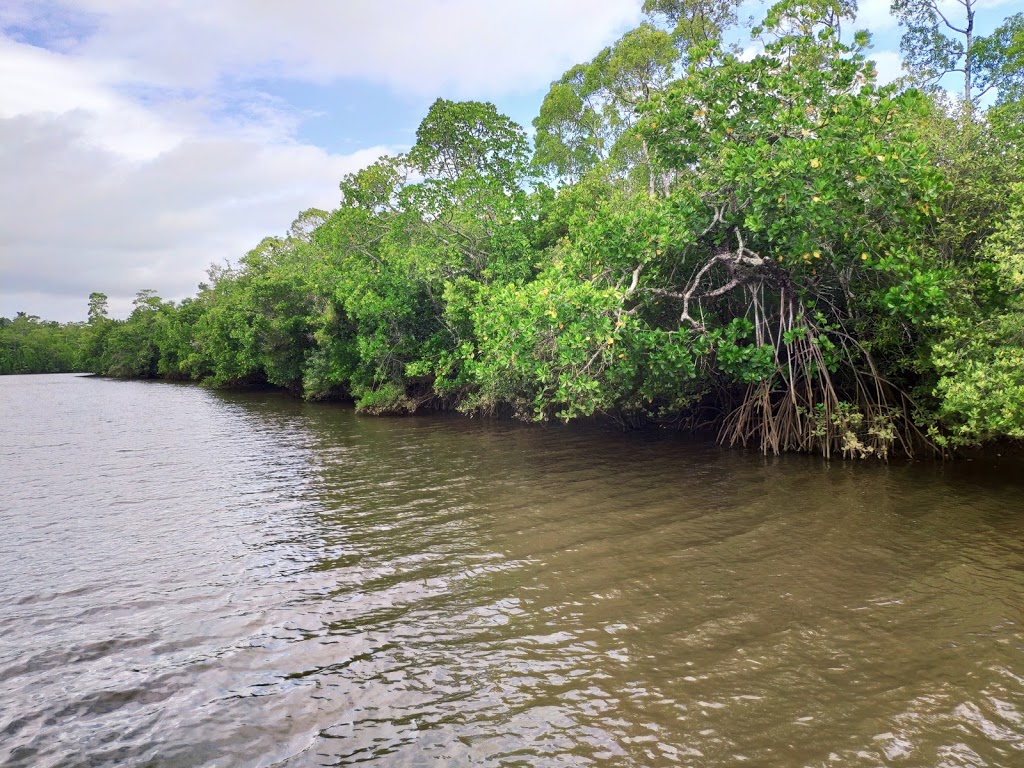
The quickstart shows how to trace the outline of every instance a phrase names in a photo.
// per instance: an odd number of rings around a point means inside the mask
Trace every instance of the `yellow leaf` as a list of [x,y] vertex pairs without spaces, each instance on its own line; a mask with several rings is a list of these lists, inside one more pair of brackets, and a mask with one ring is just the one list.
[[614,344],[615,341],[614,338],[609,338],[606,340],[606,344],[610,346]]
[[820,162],[817,158],[810,160],[810,164],[812,168],[817,168],[820,166]]
[[886,159],[885,155],[876,155],[876,159],[880,162],[884,162]]
[[866,253],[862,253],[861,255],[861,259],[866,261],[869,257],[870,256]]
[[857,177],[856,175],[856,181],[861,182],[865,181],[866,177],[862,175],[858,175]]
[[814,258],[819,259],[821,258],[821,255],[819,251],[814,251],[813,254]]

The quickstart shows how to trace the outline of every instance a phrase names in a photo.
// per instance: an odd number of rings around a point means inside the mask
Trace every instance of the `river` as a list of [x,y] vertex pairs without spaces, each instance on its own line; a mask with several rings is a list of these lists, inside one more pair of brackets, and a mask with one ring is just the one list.
[[955,464],[846,462],[799,456],[768,458],[667,434],[623,434],[600,428],[545,428],[459,417],[370,418],[341,405],[305,403],[273,392],[223,393],[194,386],[57,375],[0,377],[0,765],[15,766],[676,766],[1019,766],[1024,764],[1024,487],[1020,464],[994,456]]

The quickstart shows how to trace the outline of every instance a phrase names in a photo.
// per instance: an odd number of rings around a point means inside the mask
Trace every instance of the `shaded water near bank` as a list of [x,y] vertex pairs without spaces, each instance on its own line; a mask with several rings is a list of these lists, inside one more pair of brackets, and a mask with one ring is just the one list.
[[72,376],[0,377],[0,764],[17,766],[452,765],[513,766],[1024,766],[1024,481],[1015,465],[989,461],[881,465],[797,457],[768,458],[661,435],[526,426],[449,417],[381,419],[359,417],[346,407],[309,404],[271,393],[225,394],[187,385],[110,381]]

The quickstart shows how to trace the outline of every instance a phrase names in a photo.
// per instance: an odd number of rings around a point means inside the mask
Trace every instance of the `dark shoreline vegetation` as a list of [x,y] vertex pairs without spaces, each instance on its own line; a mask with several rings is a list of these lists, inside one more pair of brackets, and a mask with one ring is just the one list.
[[[653,423],[714,432],[724,444],[852,457],[943,454],[959,448],[1024,437],[1024,15],[1011,16],[989,37],[957,36],[923,0],[902,0],[893,5],[905,27],[904,50],[912,71],[906,82],[878,88],[866,32],[842,43],[849,5],[826,2],[781,2],[753,32],[765,51],[745,62],[719,44],[722,30],[735,23],[735,5],[726,0],[697,11],[679,0],[647,0],[650,20],[553,84],[536,119],[532,154],[524,130],[487,103],[436,101],[419,127],[415,147],[343,179],[339,209],[303,211],[285,237],[268,237],[233,266],[214,266],[194,297],[175,303],[141,290],[128,320],[110,320],[102,292],[90,295],[87,323],[57,324],[26,315],[0,320],[0,373],[87,371],[114,377],[190,379],[221,387],[266,383],[314,400],[351,398],[364,414],[396,414],[437,409],[549,422],[603,416],[629,427]],[[963,96],[955,101],[933,86],[938,76],[952,70],[963,75]]]

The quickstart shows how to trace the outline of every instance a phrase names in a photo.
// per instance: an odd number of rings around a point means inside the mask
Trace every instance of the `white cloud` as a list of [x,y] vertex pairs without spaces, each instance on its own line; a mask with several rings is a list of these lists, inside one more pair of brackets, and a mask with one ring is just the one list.
[[[388,148],[376,147],[347,156],[333,156],[315,147],[295,145],[266,145],[229,138],[187,137],[171,149],[148,160],[127,162],[115,153],[83,142],[75,121],[48,116],[0,119],[0,177],[19,181],[0,185],[0,259],[4,288],[11,293],[43,290],[78,303],[73,317],[81,317],[88,292],[99,290],[122,299],[141,288],[154,288],[167,299],[191,295],[209,263],[238,258],[267,234],[282,234],[298,211],[310,207],[335,208],[338,199],[337,182],[344,175],[373,161]],[[43,308],[18,306],[4,313],[25,309],[44,315]]]
[[868,52],[868,57],[875,62],[877,73],[878,71],[877,80],[878,84],[885,85],[890,83],[906,74],[902,68],[902,59],[899,53],[894,51],[884,51],[872,51]]
[[0,119],[35,114],[64,115],[77,124],[77,130],[83,140],[126,156],[140,159],[153,156],[174,146],[182,137],[180,131],[176,131],[154,115],[118,94],[106,84],[112,78],[110,73],[86,60],[73,60],[64,55],[22,44],[0,37],[0,81],[3,85],[4,97],[0,102]]
[[891,0],[858,0],[858,11],[854,25],[856,29],[867,29],[873,33],[881,35],[896,29],[899,21],[890,13]]
[[94,289],[110,293],[112,309],[128,310],[131,295],[140,288],[154,288],[167,299],[191,295],[209,263],[238,258],[267,234],[283,233],[300,209],[337,206],[339,179],[390,150],[380,145],[343,156],[289,141],[290,126],[264,111],[252,121],[237,117],[221,124],[211,120],[206,110],[183,103],[148,108],[120,94],[108,71],[72,55],[53,53],[0,38],[0,77],[6,97],[0,104],[0,315],[23,310],[54,319],[82,319],[87,295]]
[[761,41],[756,41],[743,47],[738,55],[738,57],[741,61],[748,62],[759,56],[765,52],[764,45]]
[[92,15],[99,28],[74,50],[90,58],[128,64],[128,74],[144,82],[173,87],[208,87],[225,75],[240,73],[328,82],[343,78],[367,80],[410,92],[433,95],[445,89],[459,95],[531,90],[542,86],[640,20],[639,0],[522,0],[498,3],[475,0],[308,0],[300,4],[261,0],[220,0],[216,2],[129,0],[65,0],[66,7]]

